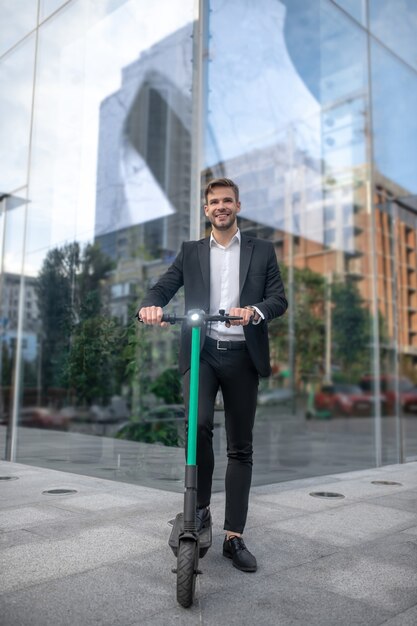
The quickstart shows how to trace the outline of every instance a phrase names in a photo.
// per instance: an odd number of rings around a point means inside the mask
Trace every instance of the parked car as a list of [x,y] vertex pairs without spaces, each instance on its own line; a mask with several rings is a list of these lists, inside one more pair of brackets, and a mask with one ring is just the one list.
[[358,385],[341,383],[323,385],[319,391],[314,395],[314,407],[315,411],[322,412],[327,411],[333,416],[337,415],[340,416],[371,415],[373,408],[373,399],[372,395],[363,391]]
[[169,446],[180,446],[184,445],[185,437],[184,431],[185,419],[185,407],[182,405],[165,405],[149,410],[139,421],[129,421],[119,428],[115,436],[115,438],[148,443],[159,443]]
[[404,412],[407,413],[417,414],[417,387],[413,386],[407,390],[400,393],[401,402],[401,406]]
[[59,411],[43,407],[26,407],[21,409],[18,422],[19,426],[40,428],[56,430],[67,430],[69,426],[69,418],[65,414],[61,414]]
[[[380,378],[380,389],[383,400],[385,404],[385,408],[384,412],[390,415],[394,414],[396,410],[397,390],[399,394],[399,401],[400,407],[404,412],[417,414],[417,386],[413,384],[411,380],[406,377],[399,377],[397,380],[395,376],[389,375],[382,375]],[[371,375],[365,375],[359,383],[362,390],[366,393],[373,393],[374,387],[374,377]]]

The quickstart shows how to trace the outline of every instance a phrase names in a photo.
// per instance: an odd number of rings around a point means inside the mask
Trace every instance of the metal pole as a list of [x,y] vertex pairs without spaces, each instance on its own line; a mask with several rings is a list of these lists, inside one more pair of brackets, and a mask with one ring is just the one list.
[[190,240],[200,239],[202,230],[201,203],[201,176],[203,165],[204,143],[204,123],[206,119],[205,99],[207,98],[206,77],[207,54],[206,49],[208,39],[207,30],[208,0],[195,0],[194,9],[193,47],[192,72],[192,113],[191,136],[191,162],[190,175],[191,179],[190,190]]
[[[0,321],[1,325],[0,334],[0,416],[2,416],[4,411],[3,386],[2,382],[3,368],[3,319],[4,307],[3,298],[4,296],[3,291],[4,275],[3,277],[4,269],[4,257],[6,233],[6,205],[7,195],[3,195],[0,200],[0,217],[3,216],[2,225],[2,234],[1,239],[2,243],[0,257],[0,306],[1,316]],[[6,430],[9,432],[10,425]],[[6,439],[6,448],[7,446],[7,434]]]
[[381,404],[381,392],[380,379],[381,375],[380,362],[379,318],[378,297],[378,269],[376,245],[376,228],[374,208],[372,202],[371,183],[368,179],[367,184],[367,202],[368,208],[371,214],[370,216],[371,234],[370,232],[371,246],[372,306],[372,329],[373,341],[371,341],[372,351],[373,392],[375,413],[374,420],[375,454],[375,462],[377,467],[381,466],[382,462],[382,427]]
[[332,384],[332,368],[331,364],[332,346],[332,305],[331,300],[332,278],[332,273],[329,273],[326,277],[326,304],[325,327],[325,351],[326,349],[325,358],[325,380],[327,384]]
[[398,207],[397,203],[390,200],[389,205],[390,213],[392,217],[392,253],[393,259],[392,263],[393,267],[393,291],[392,295],[393,303],[394,343],[394,376],[395,398],[395,413],[396,435],[396,440],[397,462],[402,464],[404,461],[403,422],[401,412],[400,391],[399,350],[399,333],[398,308],[399,304],[398,297],[398,283],[396,275],[399,270],[399,257],[397,248],[398,242],[397,236],[398,222]]
[[[18,308],[18,317],[15,365],[13,375],[14,380],[12,412],[10,418],[11,434],[9,448],[7,452],[7,460],[16,461],[17,443],[17,435],[18,415],[22,385],[22,363],[23,333],[25,302],[25,266],[27,239],[28,215],[28,191],[30,184],[30,166],[32,150],[34,114],[35,90],[35,80],[37,68],[39,32],[37,28],[36,33],[35,54],[33,68],[33,81],[29,145],[27,167],[27,184],[25,194],[24,223],[22,239],[21,271]],[[38,3],[38,21],[39,23],[40,7]]]
[[[372,89],[371,72],[372,68],[371,61],[371,40],[369,32],[367,32],[367,63],[368,85],[368,118],[365,133],[367,156],[369,175],[366,184],[366,195],[367,211],[370,217],[369,221],[370,231],[370,242],[372,293],[372,331],[373,339],[371,343],[372,357],[373,389],[375,413],[374,424],[374,435],[375,463],[378,468],[382,463],[382,421],[381,417],[380,358],[379,323],[378,292],[378,268],[377,257],[375,208],[373,204],[374,164],[373,146],[371,136],[372,126]],[[367,9],[367,22],[369,25],[369,3]]]
[[25,208],[22,257],[21,260],[21,270],[18,305],[18,313],[17,336],[15,365],[13,375],[14,382],[13,389],[13,401],[10,422],[11,429],[10,434],[10,444],[7,453],[7,460],[12,461],[16,461],[18,415],[22,385],[22,367],[23,331],[25,303],[25,265],[26,249],[28,204],[26,200]]
[[295,307],[294,303],[295,299],[294,292],[295,287],[294,282],[294,236],[293,201],[294,153],[294,146],[293,127],[290,125],[287,144],[288,152],[289,181],[285,191],[285,203],[286,225],[288,236],[288,307],[289,311],[288,320],[288,339],[289,343],[288,347],[289,359],[289,378],[291,393],[291,411],[294,416],[296,412],[295,383],[295,367],[296,363],[295,352],[296,347],[295,328]]

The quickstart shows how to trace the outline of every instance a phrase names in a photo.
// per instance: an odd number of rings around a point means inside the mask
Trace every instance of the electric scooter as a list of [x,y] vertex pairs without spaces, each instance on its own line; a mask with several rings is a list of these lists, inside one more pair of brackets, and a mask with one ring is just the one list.
[[204,557],[211,545],[212,539],[211,518],[209,526],[198,533],[196,522],[197,492],[197,469],[196,460],[197,438],[199,382],[200,340],[201,328],[208,322],[226,322],[243,318],[235,316],[229,316],[224,310],[220,310],[218,315],[207,315],[201,310],[191,310],[184,316],[178,316],[174,314],[164,314],[161,320],[173,324],[180,322],[184,322],[192,327],[190,383],[190,393],[188,419],[187,453],[186,457],[183,512],[176,515],[168,543],[177,559],[177,568],[172,570],[177,576],[176,595],[178,603],[185,608],[189,608],[192,604],[194,599],[196,576],[202,572],[198,569],[199,559]]

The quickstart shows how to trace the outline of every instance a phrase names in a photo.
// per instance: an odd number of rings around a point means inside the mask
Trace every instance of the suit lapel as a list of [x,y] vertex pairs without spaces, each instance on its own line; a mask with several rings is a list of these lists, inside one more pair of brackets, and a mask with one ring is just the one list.
[[210,253],[209,238],[207,238],[198,241],[198,255],[205,291],[209,295],[210,287]]
[[253,249],[253,242],[252,238],[242,235],[241,240],[240,261],[239,284],[239,293],[241,293],[246,279],[252,255]]

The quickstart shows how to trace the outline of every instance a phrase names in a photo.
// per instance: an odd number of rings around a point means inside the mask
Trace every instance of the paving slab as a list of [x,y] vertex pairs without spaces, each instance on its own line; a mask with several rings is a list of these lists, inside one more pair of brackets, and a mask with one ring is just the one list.
[[417,536],[417,526],[413,526],[403,531],[404,534],[408,534],[412,535]]
[[383,626],[415,626],[417,623],[417,604],[412,607],[396,616],[386,621]]
[[304,516],[271,523],[268,519],[267,526],[279,530],[285,531],[319,540],[323,538],[328,542],[338,546],[351,546],[376,537],[381,537],[396,530],[399,532],[413,526],[416,522],[416,515],[397,509],[379,506],[364,502],[338,507],[316,513],[305,514]]
[[49,522],[56,521],[60,519],[64,519],[68,520],[68,516],[72,513],[48,507],[35,506],[22,506],[9,508],[0,512],[0,527],[1,531],[5,531],[24,528],[26,529],[41,524],[48,524]]
[[152,551],[160,545],[160,540],[147,536],[142,533],[114,525],[106,527],[98,527],[81,531],[74,537],[51,541],[47,540],[42,540],[35,544],[18,545],[4,550],[0,553],[0,588],[3,593],[31,585],[35,581],[44,581],[91,569],[109,561],[117,561],[133,554],[137,555]]
[[322,588],[325,593],[330,592],[339,594],[355,600],[362,600],[378,608],[384,609],[388,612],[400,611],[402,607],[414,605],[417,601],[417,571],[409,554],[407,562],[400,564],[380,558],[380,554],[370,555],[345,551],[324,557],[320,560],[288,570],[286,574],[293,582],[302,585],[312,585]]
[[411,513],[417,512],[417,493],[410,490],[406,492],[374,498],[371,499],[372,504],[394,508],[401,510],[407,511]]

